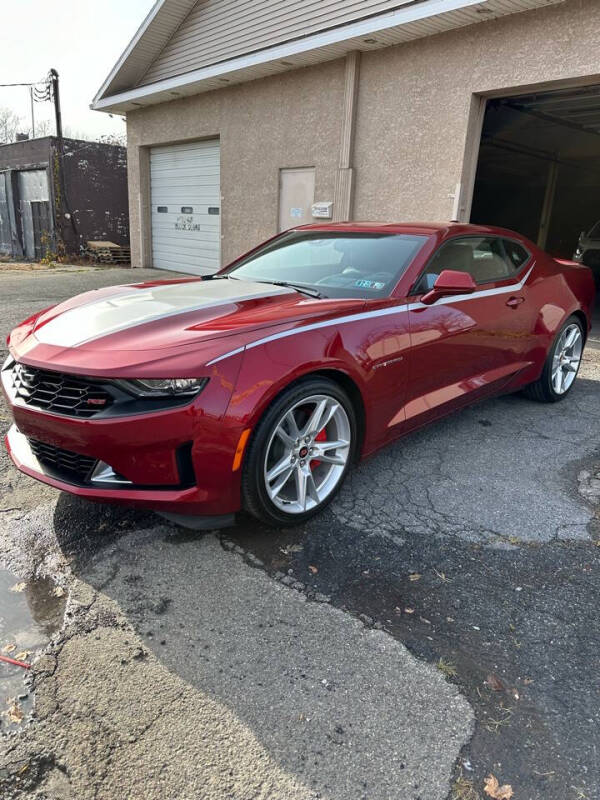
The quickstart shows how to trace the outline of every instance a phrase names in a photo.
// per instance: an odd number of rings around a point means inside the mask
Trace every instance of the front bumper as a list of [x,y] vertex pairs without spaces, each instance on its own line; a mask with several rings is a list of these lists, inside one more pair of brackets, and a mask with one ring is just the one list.
[[[63,491],[93,500],[141,507],[176,514],[218,516],[235,513],[240,507],[240,474],[231,468],[242,427],[221,413],[208,413],[204,405],[211,406],[211,396],[203,397],[202,408],[197,401],[182,407],[125,417],[82,419],[49,413],[14,400],[3,385],[4,398],[15,421],[6,438],[7,449],[16,467],[28,475]],[[124,481],[117,485],[95,485],[81,476],[62,474],[37,457],[30,442],[39,449],[40,444],[67,451],[110,466]]]
[[26,437],[14,425],[9,429],[5,440],[8,452],[13,462],[18,469],[31,477],[41,481],[63,491],[95,501],[116,503],[168,511],[172,509],[181,511],[184,506],[192,504],[194,508],[203,503],[206,495],[195,488],[166,490],[138,489],[127,487],[112,489],[81,485],[58,478],[52,470],[40,463],[32,450]]

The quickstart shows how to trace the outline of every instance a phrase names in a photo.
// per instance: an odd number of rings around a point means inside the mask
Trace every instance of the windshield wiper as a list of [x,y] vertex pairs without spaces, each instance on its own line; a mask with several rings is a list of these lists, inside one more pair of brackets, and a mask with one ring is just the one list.
[[318,299],[323,299],[326,297],[322,293],[315,289],[304,285],[286,281],[268,281],[262,280],[256,282],[265,283],[278,286],[292,288],[299,292]]

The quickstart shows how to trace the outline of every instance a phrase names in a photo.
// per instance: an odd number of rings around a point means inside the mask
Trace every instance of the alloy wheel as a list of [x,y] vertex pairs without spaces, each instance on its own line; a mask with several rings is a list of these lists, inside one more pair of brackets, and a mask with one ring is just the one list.
[[334,490],[342,478],[351,452],[351,428],[348,416],[342,404],[334,397],[323,394],[316,394],[302,399],[284,412],[275,426],[267,446],[264,464],[264,480],[268,497],[281,510],[289,514],[302,514],[323,503]]
[[567,392],[575,379],[580,365],[583,348],[583,339],[580,327],[575,322],[566,327],[561,334],[554,351],[551,376],[552,388],[557,395],[561,395]]

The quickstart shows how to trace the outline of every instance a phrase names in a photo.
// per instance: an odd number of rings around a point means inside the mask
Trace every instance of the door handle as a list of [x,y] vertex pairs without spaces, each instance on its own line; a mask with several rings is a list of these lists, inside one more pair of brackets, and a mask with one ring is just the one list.
[[506,305],[512,308],[517,308],[520,304],[524,302],[525,298],[521,296],[512,296],[506,301]]

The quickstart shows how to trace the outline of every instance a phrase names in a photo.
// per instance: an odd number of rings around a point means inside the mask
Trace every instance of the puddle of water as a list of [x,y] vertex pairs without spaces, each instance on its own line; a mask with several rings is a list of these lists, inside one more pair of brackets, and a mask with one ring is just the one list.
[[[11,591],[11,588],[19,584],[20,580],[10,572],[0,569],[0,654],[15,658],[17,654],[28,652],[29,656],[24,660],[31,661],[36,651],[46,645],[51,635],[59,629],[62,623],[67,596],[58,597],[54,594],[55,584],[48,578],[26,582],[22,591]],[[25,681],[28,671],[20,667],[0,662],[0,730],[14,729],[18,727],[18,723],[12,723],[4,713],[13,698],[18,698],[18,703],[26,717],[31,709],[33,700]],[[15,649],[10,652],[5,652],[4,647],[15,644]]]

